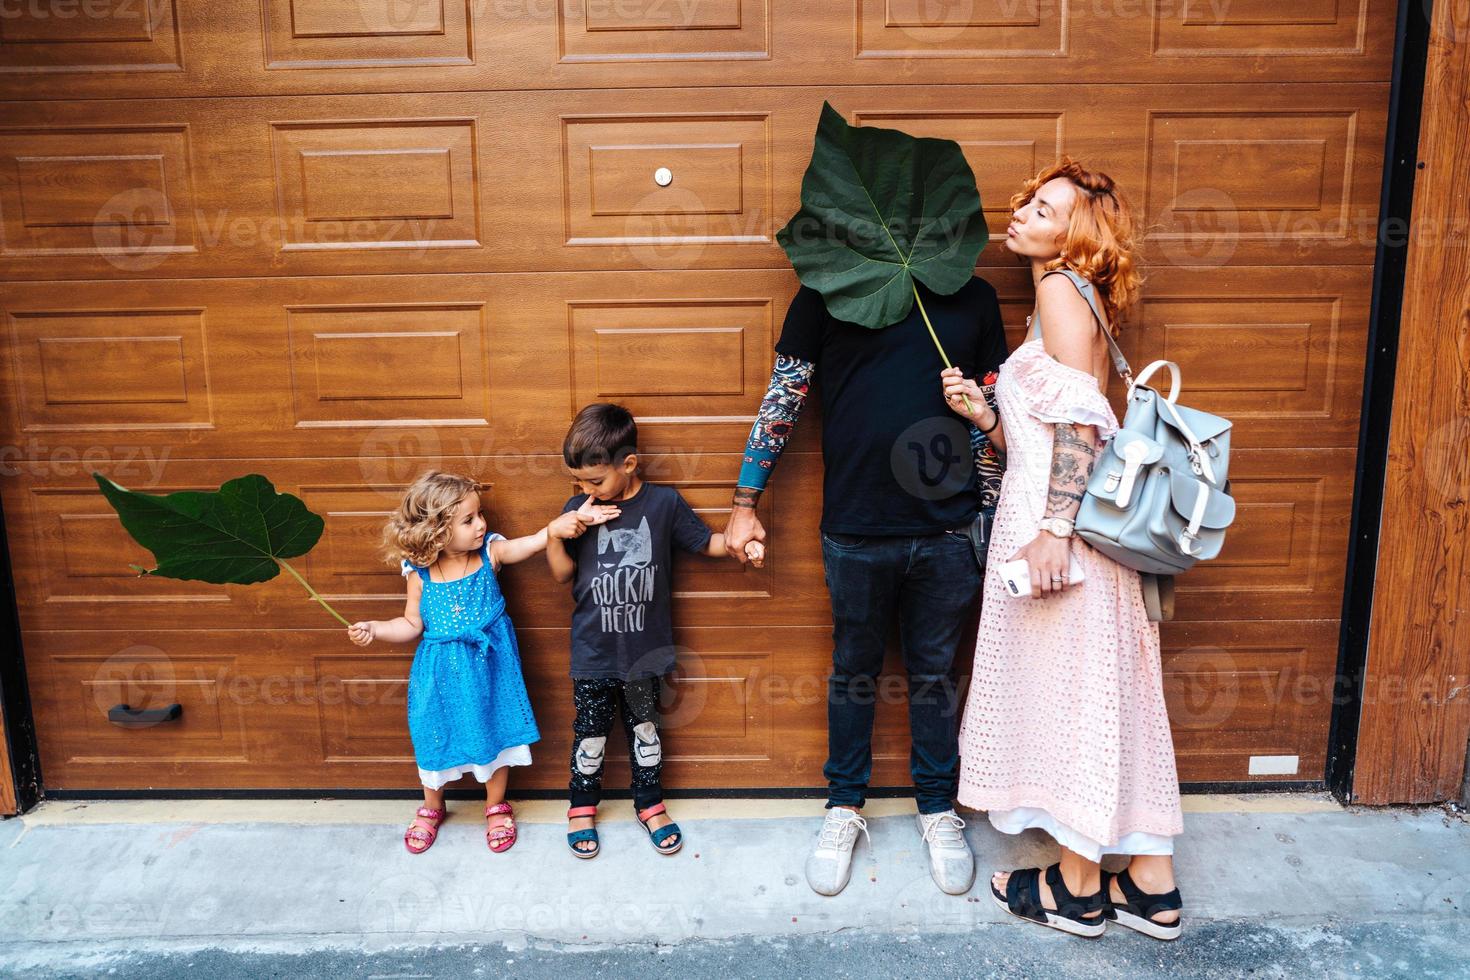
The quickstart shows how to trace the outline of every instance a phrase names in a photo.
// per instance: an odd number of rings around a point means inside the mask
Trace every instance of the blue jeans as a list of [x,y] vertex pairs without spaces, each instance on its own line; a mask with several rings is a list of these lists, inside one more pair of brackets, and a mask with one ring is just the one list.
[[833,613],[833,668],[828,687],[829,757],[823,773],[829,783],[828,806],[862,807],[873,767],[871,746],[878,677],[882,668],[887,638],[896,618],[907,672],[912,774],[919,813],[951,810],[958,780],[958,689],[951,675],[954,658],[980,593],[981,575],[969,538],[962,530],[915,536],[859,536],[822,533],[824,569]]

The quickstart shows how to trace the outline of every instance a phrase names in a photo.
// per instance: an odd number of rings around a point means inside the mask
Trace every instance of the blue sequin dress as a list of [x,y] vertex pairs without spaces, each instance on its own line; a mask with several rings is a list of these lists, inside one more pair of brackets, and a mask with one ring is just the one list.
[[469,772],[483,782],[504,765],[530,765],[529,745],[540,739],[522,674],[516,635],[490,559],[489,546],[493,540],[506,540],[500,534],[488,534],[480,552],[482,564],[476,572],[450,582],[433,582],[427,569],[402,562],[404,576],[417,572],[423,582],[420,612],[424,630],[410,670],[407,700],[408,724],[422,784],[435,789]]

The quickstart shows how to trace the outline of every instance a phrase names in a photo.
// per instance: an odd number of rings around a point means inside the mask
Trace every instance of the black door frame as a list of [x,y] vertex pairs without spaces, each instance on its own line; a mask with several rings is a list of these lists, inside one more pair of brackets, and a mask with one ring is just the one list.
[[1353,800],[1353,785],[1376,572],[1408,246],[1433,0],[1401,0],[1397,23],[1367,349],[1354,491],[1339,640],[1339,655],[1324,777],[1327,786],[1343,803]]

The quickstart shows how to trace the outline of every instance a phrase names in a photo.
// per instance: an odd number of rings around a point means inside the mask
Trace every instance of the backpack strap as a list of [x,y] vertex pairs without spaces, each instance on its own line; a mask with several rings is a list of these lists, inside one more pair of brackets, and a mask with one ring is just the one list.
[[1127,384],[1129,392],[1135,384],[1127,361],[1108,328],[1097,299],[1094,285],[1084,277],[1070,269],[1056,269],[1043,274],[1042,279],[1055,274],[1065,274],[1087,302],[1097,322],[1101,327],[1110,350],[1110,355],[1117,373]]

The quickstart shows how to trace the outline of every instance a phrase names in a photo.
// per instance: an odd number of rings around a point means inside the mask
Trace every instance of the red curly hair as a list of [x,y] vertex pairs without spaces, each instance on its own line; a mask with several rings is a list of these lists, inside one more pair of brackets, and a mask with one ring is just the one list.
[[1144,280],[1134,239],[1134,225],[1131,209],[1111,177],[1103,172],[1090,170],[1065,154],[1057,163],[1042,170],[1009,199],[1012,212],[1026,205],[1042,185],[1058,177],[1066,177],[1078,190],[1069,218],[1069,224],[1059,257],[1047,263],[1046,270],[1069,268],[1093,283],[1107,315],[1109,329],[1116,335],[1119,321],[1138,300]]

